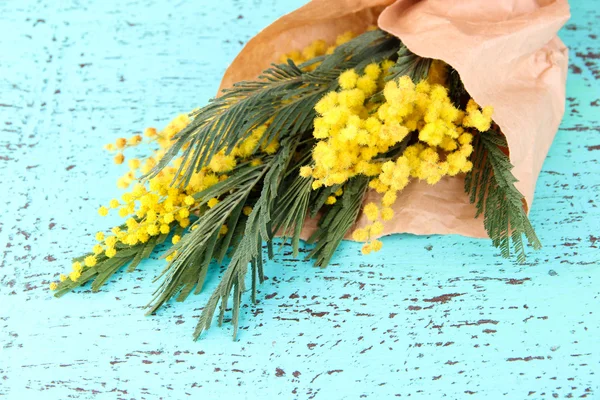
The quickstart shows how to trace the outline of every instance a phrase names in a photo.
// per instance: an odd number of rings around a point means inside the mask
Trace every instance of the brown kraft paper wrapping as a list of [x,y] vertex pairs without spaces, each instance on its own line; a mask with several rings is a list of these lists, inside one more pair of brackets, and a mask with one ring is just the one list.
[[[537,179],[564,112],[568,51],[556,34],[570,16],[567,0],[396,0],[314,0],[304,6],[280,18],[249,41],[226,71],[220,89],[231,86],[235,82],[254,79],[281,55],[295,49],[301,49],[319,38],[332,43],[336,36],[349,30],[359,33],[375,23],[382,29],[398,37],[411,51],[420,56],[443,60],[457,70],[468,92],[479,105],[494,107],[494,120],[506,135],[514,174],[519,181],[516,185],[525,197],[528,210],[532,204]],[[430,234],[459,234],[472,237],[487,237],[482,218],[474,219],[476,210],[464,192],[464,176],[446,177],[433,186],[414,179],[397,197],[394,219],[385,223],[384,236],[395,233]],[[307,220],[301,236],[306,239],[316,227],[316,220]],[[370,191],[364,201],[378,201],[379,195]],[[359,216],[356,226],[367,225],[364,216]]]

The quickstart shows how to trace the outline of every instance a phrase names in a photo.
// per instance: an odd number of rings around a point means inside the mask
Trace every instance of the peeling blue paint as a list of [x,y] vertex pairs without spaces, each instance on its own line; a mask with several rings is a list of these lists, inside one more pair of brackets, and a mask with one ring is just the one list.
[[215,93],[222,72],[247,40],[276,17],[301,5],[304,1],[228,0],[213,2],[70,1],[54,2],[24,0],[0,3],[0,168],[0,204],[4,205],[0,217],[0,394],[10,399],[120,398],[151,399],[197,396],[204,398],[365,398],[415,397],[420,398],[505,398],[596,397],[600,395],[599,315],[600,177],[600,67],[599,10],[594,0],[572,2],[573,18],[560,34],[571,50],[567,112],[538,181],[531,219],[545,247],[520,265],[502,259],[488,241],[458,237],[398,235],[384,239],[384,249],[377,256],[361,257],[359,244],[344,242],[328,270],[316,269],[283,251],[265,270],[269,278],[260,289],[260,304],[243,306],[239,339],[232,343],[230,326],[210,330],[198,343],[190,338],[201,308],[218,279],[216,271],[209,275],[206,291],[182,304],[170,303],[154,317],[142,316],[155,286],[150,283],[164,263],[157,259],[144,263],[135,273],[121,273],[97,295],[86,288],[55,301],[46,286],[69,268],[69,259],[91,247],[94,233],[116,222],[117,218],[100,219],[96,208],[119,194],[114,182],[123,169],[113,165],[101,146],[119,136],[129,136],[150,125],[160,126],[177,114],[202,104]]

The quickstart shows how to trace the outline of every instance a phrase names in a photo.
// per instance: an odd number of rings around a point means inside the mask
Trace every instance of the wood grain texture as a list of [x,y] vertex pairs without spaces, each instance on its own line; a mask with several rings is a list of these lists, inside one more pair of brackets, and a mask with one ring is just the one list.
[[55,301],[46,286],[68,268],[70,258],[91,248],[95,232],[117,222],[117,218],[100,219],[95,209],[119,194],[114,182],[122,171],[102,152],[102,145],[117,137],[130,135],[150,125],[161,126],[176,114],[203,104],[216,90],[221,74],[245,41],[279,15],[303,4],[303,0],[203,1],[0,1],[0,203],[3,207],[0,216],[0,397],[11,399],[106,399],[254,398],[270,396],[286,399],[423,398],[595,398],[600,397],[600,267],[600,31],[600,12],[595,0],[572,1],[573,18],[560,34],[571,50],[567,112],[539,179],[531,219],[545,247],[521,265],[502,259],[488,241],[458,237],[396,235],[384,239],[384,249],[376,256],[362,257],[358,243],[343,243],[329,269],[321,270],[293,258],[287,247],[268,265],[258,304],[243,306],[239,339],[232,343],[230,326],[211,330],[197,343],[190,337],[201,309],[223,269],[209,273],[207,290],[183,303],[170,303],[153,318],[142,315],[155,287],[151,282],[164,261],[153,259],[131,274],[119,273],[100,293],[90,294],[88,287]]

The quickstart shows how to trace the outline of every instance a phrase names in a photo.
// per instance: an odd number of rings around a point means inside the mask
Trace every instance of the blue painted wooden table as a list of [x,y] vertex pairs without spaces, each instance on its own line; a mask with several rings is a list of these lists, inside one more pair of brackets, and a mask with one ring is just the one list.
[[187,398],[321,398],[465,398],[600,398],[600,250],[600,14],[596,0],[573,0],[573,17],[560,34],[571,50],[567,112],[539,179],[531,219],[545,247],[521,265],[500,258],[488,241],[457,237],[395,235],[384,240],[384,250],[376,257],[361,257],[359,244],[343,243],[331,268],[319,270],[284,253],[267,266],[268,281],[261,287],[260,303],[243,307],[239,339],[232,343],[230,326],[209,331],[198,343],[190,339],[201,308],[219,277],[214,272],[204,293],[181,304],[170,303],[154,317],[144,317],[144,307],[156,286],[150,283],[164,261],[153,259],[131,274],[120,273],[99,293],[93,294],[86,288],[55,301],[46,286],[69,268],[69,259],[87,250],[93,242],[92,234],[118,219],[100,220],[95,209],[119,194],[113,182],[124,171],[111,163],[101,146],[119,136],[129,136],[147,126],[161,126],[177,113],[202,105],[216,91],[219,78],[244,42],[278,16],[301,5],[303,0],[199,1],[0,1],[0,205],[0,395],[10,399],[122,398],[130,399]]

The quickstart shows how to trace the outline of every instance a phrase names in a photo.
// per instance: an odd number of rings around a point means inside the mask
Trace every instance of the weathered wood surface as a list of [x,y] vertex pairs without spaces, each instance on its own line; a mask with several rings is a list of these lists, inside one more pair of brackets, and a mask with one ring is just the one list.
[[147,262],[134,274],[121,273],[98,295],[85,289],[55,301],[46,285],[69,267],[69,259],[91,247],[93,233],[117,221],[97,218],[96,207],[119,194],[114,182],[120,171],[102,151],[102,144],[152,125],[162,125],[172,116],[202,104],[215,92],[221,74],[245,41],[274,18],[300,5],[302,1],[229,0],[217,1],[0,1],[0,204],[0,395],[12,399],[120,398],[127,399],[185,398],[254,398],[272,395],[278,398],[465,398],[592,398],[600,397],[599,283],[600,209],[600,13],[596,0],[573,0],[573,17],[561,34],[571,50],[567,113],[540,176],[531,218],[545,247],[521,265],[501,259],[488,241],[454,237],[395,235],[384,240],[384,250],[375,257],[360,257],[358,244],[344,243],[330,269],[318,270],[284,252],[267,266],[268,281],[262,286],[259,305],[243,307],[239,340],[232,343],[230,327],[212,329],[199,343],[190,340],[201,307],[218,278],[211,274],[207,291],[183,304],[170,303],[156,317],[143,317],[143,308],[155,287],[150,282],[162,266],[162,260]]

